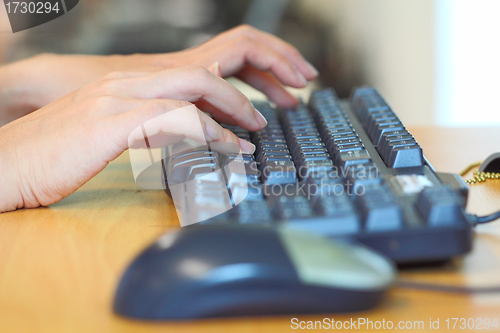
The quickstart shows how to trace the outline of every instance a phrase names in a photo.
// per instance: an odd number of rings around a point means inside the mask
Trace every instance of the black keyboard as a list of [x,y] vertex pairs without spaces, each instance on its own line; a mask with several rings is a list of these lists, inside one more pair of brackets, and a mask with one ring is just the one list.
[[256,145],[256,154],[221,153],[209,145],[184,150],[164,148],[164,182],[181,216],[181,225],[200,224],[247,224],[274,227],[285,224],[289,227],[351,241],[361,242],[400,263],[442,261],[471,251],[472,229],[465,210],[468,191],[465,183],[457,175],[436,173],[424,157],[421,147],[390,107],[373,87],[354,89],[350,101],[340,100],[333,89],[324,89],[313,93],[307,106],[303,104],[293,109],[278,110],[266,102],[254,102],[254,106],[268,119],[268,126],[259,132],[252,133],[235,126],[223,126]]

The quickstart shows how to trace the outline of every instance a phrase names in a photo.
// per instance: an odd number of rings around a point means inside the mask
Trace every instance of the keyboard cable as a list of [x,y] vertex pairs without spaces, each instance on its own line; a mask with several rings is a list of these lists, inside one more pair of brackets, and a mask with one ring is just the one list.
[[496,220],[500,218],[500,211],[498,211],[489,215],[483,216],[479,216],[472,214],[468,214],[472,217],[473,225],[474,226],[491,222]]
[[[500,293],[500,285],[494,285],[481,287],[439,284],[429,283],[425,282],[401,278],[397,281],[396,286],[400,288],[407,289],[421,290],[446,293],[459,294],[479,294],[484,293],[488,294],[495,293]],[[475,171],[473,171],[473,179],[465,179],[465,182],[470,185],[486,182],[487,180],[500,179],[500,173],[490,173]],[[480,216],[473,214],[466,214],[470,217],[471,223],[474,227],[480,224],[488,223],[496,220],[500,218],[500,211],[484,216]],[[468,172],[482,164],[482,162],[477,162],[470,165],[461,172],[460,175],[465,178],[465,176]]]

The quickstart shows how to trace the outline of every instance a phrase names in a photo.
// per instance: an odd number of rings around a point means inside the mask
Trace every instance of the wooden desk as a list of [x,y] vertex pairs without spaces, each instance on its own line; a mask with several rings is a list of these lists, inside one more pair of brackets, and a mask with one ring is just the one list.
[[[291,316],[259,318],[225,319],[157,324],[136,322],[115,316],[110,309],[116,284],[126,266],[137,253],[166,231],[178,227],[177,218],[171,202],[162,191],[144,191],[134,184],[127,153],[112,163],[101,173],[71,196],[49,208],[17,211],[0,215],[0,332],[205,332],[266,332],[291,331],[290,324]],[[421,320],[425,323],[426,332],[429,328],[429,318],[439,319],[443,329],[445,318],[497,318],[500,325],[500,293],[468,295],[394,288],[380,307],[368,312],[335,316],[296,316],[301,320],[321,320],[325,317],[333,317],[338,320],[362,317],[373,321],[385,319],[395,322]],[[407,270],[400,274],[402,279],[466,286],[487,286],[500,284],[500,221],[477,228],[473,253],[444,267]],[[461,129],[415,128],[413,132],[431,163],[440,171],[457,172],[470,162],[483,159],[489,154],[500,150],[500,133],[498,128]],[[473,186],[470,197],[469,212],[484,214],[500,209],[500,182]]]

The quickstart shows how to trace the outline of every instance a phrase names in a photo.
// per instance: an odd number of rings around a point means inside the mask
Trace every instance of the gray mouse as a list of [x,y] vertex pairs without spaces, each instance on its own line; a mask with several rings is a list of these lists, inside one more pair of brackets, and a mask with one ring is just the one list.
[[119,283],[114,302],[114,311],[120,315],[137,319],[158,320],[192,319],[209,317],[312,313],[333,313],[365,310],[378,304],[395,279],[396,270],[392,262],[380,255],[361,246],[346,244],[319,236],[282,228],[239,226],[205,226],[193,225],[164,235],[136,258],[128,268]]

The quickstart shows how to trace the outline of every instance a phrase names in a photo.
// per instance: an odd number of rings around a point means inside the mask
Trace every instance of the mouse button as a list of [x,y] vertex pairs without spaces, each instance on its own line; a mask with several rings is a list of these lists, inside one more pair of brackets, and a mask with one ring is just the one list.
[[307,235],[282,228],[279,234],[284,247],[297,271],[299,278],[306,284],[362,290],[374,290],[385,289],[394,282],[396,272],[393,264],[383,257],[363,247],[344,244],[311,234]]
[[205,226],[198,225],[188,228],[183,228],[181,234],[170,249],[175,251],[179,257],[186,258],[194,258],[211,262],[213,266],[227,265],[240,263],[244,262],[249,263],[256,262],[264,264],[275,265],[281,264],[287,262],[291,267],[292,265],[280,242],[276,233],[273,229],[269,228],[246,226]]
[[265,285],[282,285],[299,284],[299,278],[294,268],[290,262],[284,262],[280,264],[250,263],[240,263],[223,266],[215,268],[208,274],[204,280],[207,283],[213,286],[225,284],[247,284],[248,286]]
[[479,169],[479,172],[487,172],[500,173],[500,153],[495,153],[491,155],[480,165]]

